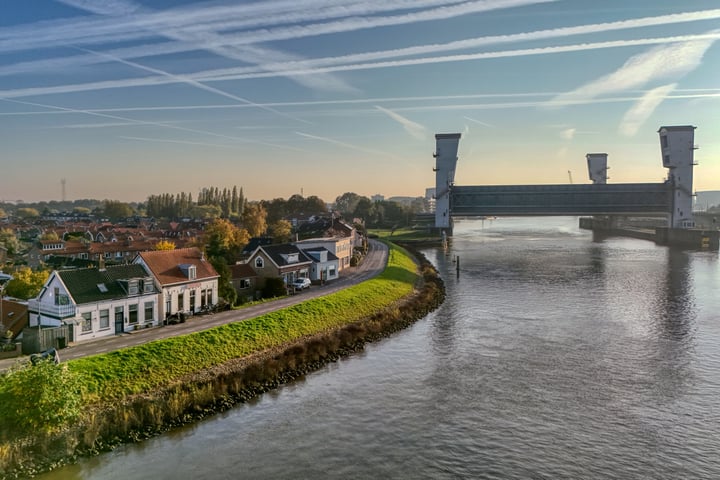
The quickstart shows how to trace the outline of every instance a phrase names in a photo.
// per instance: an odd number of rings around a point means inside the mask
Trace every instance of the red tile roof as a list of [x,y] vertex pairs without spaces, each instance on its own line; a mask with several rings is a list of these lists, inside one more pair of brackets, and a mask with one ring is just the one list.
[[148,251],[139,253],[139,256],[145,263],[154,275],[162,285],[168,285],[180,283],[184,283],[190,281],[180,268],[181,264],[190,264],[195,265],[197,277],[192,281],[197,281],[206,280],[219,277],[219,275],[209,262],[205,258],[201,251],[197,247],[191,248],[184,248],[173,250],[168,250]]

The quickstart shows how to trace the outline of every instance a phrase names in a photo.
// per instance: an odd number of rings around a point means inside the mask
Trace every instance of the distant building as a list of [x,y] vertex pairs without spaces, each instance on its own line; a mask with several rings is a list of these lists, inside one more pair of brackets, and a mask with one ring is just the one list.
[[380,194],[376,194],[372,196],[371,197],[372,202],[376,202],[375,203],[384,201],[385,199],[386,198],[382,195]]
[[716,207],[720,206],[720,190],[713,191],[696,192],[693,210],[698,211],[705,211],[712,207]]
[[425,199],[428,203],[428,209],[430,213],[434,213],[436,208],[436,199],[435,201],[436,188],[432,187],[433,188],[426,188],[425,195]]

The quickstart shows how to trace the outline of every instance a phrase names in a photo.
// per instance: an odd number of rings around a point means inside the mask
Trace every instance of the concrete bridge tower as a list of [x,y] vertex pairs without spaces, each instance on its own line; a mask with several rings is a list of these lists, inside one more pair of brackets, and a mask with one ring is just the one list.
[[607,169],[608,171],[607,162],[607,153],[588,153],[586,156],[589,178],[594,184],[607,184]]
[[692,126],[662,126],[658,131],[660,139],[663,166],[669,169],[668,180],[673,189],[672,211],[670,217],[670,228],[694,228],[694,219],[692,211],[694,151],[694,131],[696,127]]
[[441,230],[447,231],[448,235],[452,233],[452,222],[450,212],[450,189],[454,183],[454,179],[457,160],[458,145],[461,133],[452,133],[450,134],[436,134],[436,149],[433,155],[437,161],[434,170],[436,174],[436,186],[435,195],[436,199],[435,226]]

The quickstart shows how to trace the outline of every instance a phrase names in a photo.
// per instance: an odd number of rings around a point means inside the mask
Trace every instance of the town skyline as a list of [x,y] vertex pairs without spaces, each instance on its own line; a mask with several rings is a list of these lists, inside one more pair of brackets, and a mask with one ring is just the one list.
[[33,202],[90,198],[142,203],[151,194],[198,191],[201,185],[242,185],[248,200],[316,196],[330,203],[345,191],[365,196],[422,196],[434,183],[434,134],[462,132],[456,178],[457,185],[588,183],[585,153],[607,152],[611,183],[663,181],[667,174],[662,165],[657,129],[665,125],[695,125],[695,191],[720,190],[720,137],[718,72],[720,68],[720,11],[701,0],[678,3],[662,0],[638,8],[613,0],[590,6],[550,0],[425,0],[409,4],[401,0],[374,3],[333,0],[280,1],[251,3],[181,1],[170,6],[158,0],[44,1],[41,8],[20,0],[8,1],[0,25],[0,142],[3,146],[0,174],[0,200]]

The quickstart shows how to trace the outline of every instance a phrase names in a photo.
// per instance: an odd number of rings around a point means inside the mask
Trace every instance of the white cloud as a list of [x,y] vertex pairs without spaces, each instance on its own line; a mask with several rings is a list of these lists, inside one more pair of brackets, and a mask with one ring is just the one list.
[[554,106],[573,103],[579,100],[590,99],[620,91],[641,87],[657,79],[670,78],[679,78],[698,67],[705,53],[718,38],[717,37],[673,43],[656,47],[628,59],[622,67],[611,73],[586,84],[574,90],[557,96],[549,103]]
[[568,140],[572,140],[574,137],[576,133],[576,128],[569,128],[562,130],[560,133],[560,137],[563,139]]
[[674,83],[655,88],[649,91],[627,111],[622,120],[619,127],[619,133],[625,136],[631,137],[635,135],[639,129],[645,122],[665,98],[675,89],[677,84]]
[[427,129],[423,126],[404,117],[388,109],[376,105],[375,108],[388,116],[402,125],[405,130],[413,137],[420,140],[425,140],[427,133]]
[[463,118],[472,122],[480,125],[486,127],[490,128],[494,128],[493,125],[487,123],[474,118],[472,118],[468,116],[464,116]]

